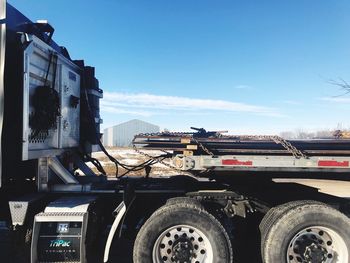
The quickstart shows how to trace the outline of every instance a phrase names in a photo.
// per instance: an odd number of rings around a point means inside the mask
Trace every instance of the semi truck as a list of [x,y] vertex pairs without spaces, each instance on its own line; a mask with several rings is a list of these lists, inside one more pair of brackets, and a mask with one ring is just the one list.
[[[73,60],[67,49],[53,40],[54,27],[44,20],[32,21],[4,0],[0,0],[0,248],[1,262],[20,262],[43,263],[74,262],[197,263],[261,262],[268,263],[350,263],[350,212],[348,195],[339,196],[322,192],[316,188],[299,184],[297,180],[310,180],[321,179],[328,184],[348,181],[350,170],[350,139],[336,138],[305,140],[286,140],[277,136],[225,135],[200,129],[186,133],[139,134],[133,141],[135,150],[147,160],[137,165],[127,164],[108,153],[101,143],[99,101],[104,97],[95,74],[95,69],[81,60]],[[103,151],[116,168],[123,168],[124,174],[114,177],[106,176],[103,165],[92,156],[94,151]],[[176,171],[178,175],[149,176],[154,163],[161,163]],[[131,171],[142,171],[143,176],[127,176]],[[164,154],[155,157],[147,149],[158,150]],[[95,171],[88,166],[89,162],[96,166]]]

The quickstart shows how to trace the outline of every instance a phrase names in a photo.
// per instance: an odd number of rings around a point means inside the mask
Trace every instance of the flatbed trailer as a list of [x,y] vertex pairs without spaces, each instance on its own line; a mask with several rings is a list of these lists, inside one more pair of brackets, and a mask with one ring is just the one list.
[[[123,262],[148,263],[172,262],[187,263],[238,262],[290,263],[305,262],[350,263],[350,242],[349,195],[338,196],[325,193],[309,186],[275,179],[281,177],[293,178],[298,177],[348,180],[350,149],[350,141],[345,139],[290,141],[274,136],[223,136],[214,132],[206,133],[202,128],[196,133],[138,135],[134,141],[136,151],[147,157],[147,161],[138,165],[129,165],[111,156],[101,143],[99,101],[104,96],[92,66],[86,66],[82,60],[72,60],[68,50],[53,41],[54,28],[46,21],[33,22],[4,0],[0,0],[0,131],[1,138],[0,159],[0,262],[60,263],[65,262]],[[103,167],[91,154],[101,149],[113,163],[129,172],[144,170],[142,177],[122,177],[112,178],[105,175]],[[159,177],[149,177],[150,168],[158,161],[179,172],[175,177],[165,173]],[[125,239],[132,243],[132,254],[128,259],[123,253]],[[152,156],[146,149],[156,149],[165,152],[159,156]],[[98,173],[91,170],[86,162],[91,162],[96,166]],[[172,161],[166,164],[166,158]]]
[[133,139],[134,147],[140,150],[162,150],[171,152],[172,164],[175,169],[197,173],[214,173],[231,172],[233,177],[235,172],[277,172],[281,175],[286,174],[290,176],[297,176],[306,171],[310,177],[314,173],[322,174],[330,176],[337,174],[345,174],[350,172],[350,140],[344,139],[332,139],[286,140],[278,136],[253,136],[241,135],[223,136],[222,134],[214,132],[207,132],[201,128],[202,133],[166,133],[138,135]]

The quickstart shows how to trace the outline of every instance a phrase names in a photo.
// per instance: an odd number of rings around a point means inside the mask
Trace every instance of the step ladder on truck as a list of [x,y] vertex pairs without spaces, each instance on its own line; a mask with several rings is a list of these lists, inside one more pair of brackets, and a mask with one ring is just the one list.
[[[200,129],[187,133],[140,134],[134,138],[134,148],[146,161],[137,165],[130,165],[110,155],[101,143],[99,101],[104,97],[93,67],[85,65],[84,60],[72,60],[68,50],[53,41],[54,28],[45,20],[33,22],[4,0],[0,0],[0,184],[0,242],[1,262],[124,262],[127,255],[136,263],[153,262],[263,262],[267,263],[326,262],[348,263],[350,259],[350,240],[349,197],[321,192],[316,188],[295,183],[300,179],[345,182],[349,181],[350,163],[350,140],[342,138],[291,141],[275,136],[234,136]],[[103,151],[110,161],[127,172],[144,171],[144,176],[111,178],[106,175],[103,166],[91,155],[95,151]],[[160,163],[175,171],[178,175],[149,176],[154,163]],[[124,251],[126,240],[132,240],[132,253]],[[275,178],[288,178],[290,183],[278,183]],[[94,171],[88,165],[88,161],[97,167]],[[163,154],[154,156],[155,149]]]

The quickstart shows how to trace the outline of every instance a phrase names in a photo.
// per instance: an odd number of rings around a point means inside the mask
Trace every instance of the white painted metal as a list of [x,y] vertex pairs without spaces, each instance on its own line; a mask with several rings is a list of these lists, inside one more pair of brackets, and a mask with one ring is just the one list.
[[113,141],[113,131],[115,126],[111,127],[104,129],[103,136],[103,142],[104,146],[110,146],[110,147],[114,146]]
[[104,130],[103,140],[104,146],[112,146],[127,147],[132,146],[132,141],[135,135],[143,133],[156,133],[160,131],[160,127],[156,125],[139,120],[135,119],[111,127]]
[[70,196],[68,197],[63,197],[52,202],[45,208],[44,213],[86,213],[88,208],[91,203],[92,202],[96,200],[96,196],[76,196],[74,197]]
[[123,217],[126,211],[126,206],[124,202],[123,202],[115,209],[114,213],[116,216],[109,233],[106,243],[104,253],[104,262],[108,262],[110,249],[115,233],[118,228]]
[[13,199],[9,201],[9,206],[11,215],[12,223],[13,226],[19,225],[22,226],[26,222],[28,210],[29,212],[34,204],[43,197],[42,195],[34,194],[29,194],[27,195],[16,198]]
[[350,170],[350,157],[345,157],[323,156],[304,158],[296,158],[292,156],[283,156],[263,155],[259,156],[253,155],[236,155],[214,156],[201,155],[199,156],[190,156],[178,155],[173,159],[173,163],[177,168],[185,171],[190,170],[204,170],[209,169],[221,171],[280,171],[336,171],[342,172]]
[[[71,96],[80,97],[80,82],[79,67],[58,53],[55,89],[58,93],[60,97],[60,111],[61,115],[57,122],[57,128],[50,129],[47,136],[38,136],[35,138],[30,138],[31,130],[29,124],[29,117],[33,111],[30,98],[34,93],[37,87],[45,85],[45,77],[48,67],[50,59],[50,54],[57,52],[48,45],[34,35],[24,34],[21,39],[29,44],[24,51],[24,59],[23,64],[24,68],[23,89],[23,128],[22,139],[23,143],[22,152],[22,160],[35,159],[44,156],[54,156],[60,153],[60,150],[79,146],[79,128],[80,104],[75,108],[71,106]],[[53,65],[48,76],[48,83],[53,81]]]
[[52,157],[48,158],[48,165],[51,170],[60,178],[62,179],[65,184],[79,184],[79,183],[73,175],[67,170],[65,168],[57,158],[58,157]]

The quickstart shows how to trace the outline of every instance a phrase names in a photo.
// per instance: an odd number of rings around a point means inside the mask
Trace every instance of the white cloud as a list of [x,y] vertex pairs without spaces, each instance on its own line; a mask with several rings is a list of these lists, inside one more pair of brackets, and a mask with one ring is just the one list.
[[282,115],[272,108],[243,103],[222,100],[202,99],[185,97],[171,96],[166,96],[143,93],[137,93],[133,94],[129,93],[111,92],[104,92],[104,98],[101,103],[101,109],[107,112],[133,114],[134,115],[148,116],[162,114],[166,111],[177,111],[196,112],[213,111],[236,112],[242,112],[268,116],[281,117]]
[[348,97],[322,97],[324,98],[319,98],[320,100],[333,103],[346,103],[346,104],[350,103],[350,98]]
[[101,107],[104,112],[106,112],[120,114],[124,114],[137,115],[141,116],[148,117],[153,115],[153,113],[148,111],[136,111],[126,110],[124,109],[111,106],[101,104],[103,105]]

